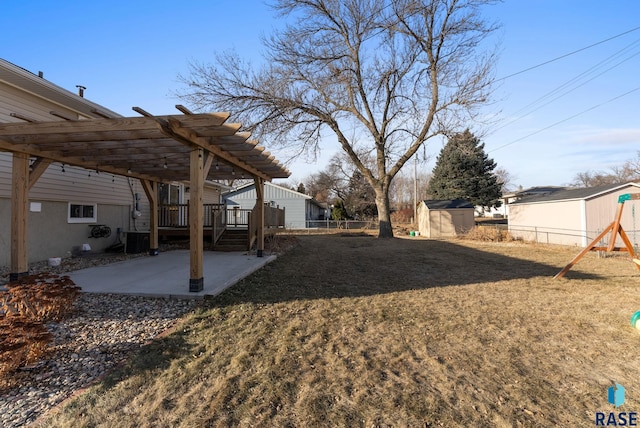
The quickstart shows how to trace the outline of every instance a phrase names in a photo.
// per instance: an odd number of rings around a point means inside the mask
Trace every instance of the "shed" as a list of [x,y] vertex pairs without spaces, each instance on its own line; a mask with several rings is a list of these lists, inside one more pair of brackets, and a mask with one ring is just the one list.
[[[265,203],[275,207],[283,208],[285,211],[285,227],[289,229],[302,229],[307,227],[312,222],[325,219],[326,208],[321,204],[310,196],[275,184],[269,182],[265,183],[264,198]],[[223,199],[227,204],[229,208],[237,207],[240,209],[252,209],[256,202],[255,184],[249,184],[224,194]]]
[[453,200],[425,200],[420,202],[417,210],[418,226],[418,230],[422,236],[432,238],[453,237],[467,232],[473,228],[475,224],[474,217],[474,206],[466,200],[460,199]]
[[[617,209],[619,195],[640,192],[640,183],[631,183],[562,190],[547,194],[527,197],[510,204],[509,221],[509,232],[514,237],[536,242],[566,245],[586,246],[613,221]],[[640,201],[630,201],[624,209],[621,221],[622,226],[635,247],[640,239]],[[621,241],[615,245],[622,245]]]

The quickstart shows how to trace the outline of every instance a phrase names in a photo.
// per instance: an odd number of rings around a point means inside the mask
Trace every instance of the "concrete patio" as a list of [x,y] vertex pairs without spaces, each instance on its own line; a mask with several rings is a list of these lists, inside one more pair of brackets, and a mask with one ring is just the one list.
[[220,252],[204,251],[203,258],[204,289],[199,292],[189,292],[189,274],[190,262],[188,250],[176,250],[161,253],[157,256],[136,258],[131,260],[79,270],[68,274],[74,283],[81,287],[83,292],[123,294],[157,297],[190,298],[203,298],[207,296],[215,296],[275,259],[275,255],[260,257],[242,252]]

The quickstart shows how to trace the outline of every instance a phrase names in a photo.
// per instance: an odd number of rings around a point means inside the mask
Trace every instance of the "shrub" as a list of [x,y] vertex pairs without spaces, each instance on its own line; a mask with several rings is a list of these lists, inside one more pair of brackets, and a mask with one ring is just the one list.
[[469,231],[465,234],[460,236],[462,239],[473,240],[477,241],[498,242],[506,242],[515,241],[516,239],[512,237],[508,231],[503,229],[487,226],[476,226]]
[[31,320],[43,322],[54,320],[59,320],[69,313],[80,289],[68,276],[59,276],[48,272],[23,277],[7,284],[9,297],[2,300],[2,310],[9,315],[16,313]]
[[0,316],[0,387],[4,383],[8,383],[7,375],[20,367],[37,362],[48,351],[48,345],[52,339],[51,334],[42,323],[31,320],[23,316],[15,315],[4,316]]
[[400,223],[404,224],[409,223],[413,220],[414,214],[414,210],[411,208],[407,209],[403,209],[395,211],[391,213],[391,219],[392,223]]
[[41,273],[20,278],[7,284],[8,291],[0,292],[0,388],[10,385],[8,374],[23,366],[31,364],[39,360],[48,350],[48,346],[52,339],[51,334],[42,323],[53,320],[60,320],[71,311],[74,302],[80,291],[79,287],[67,276],[60,276],[49,273]]

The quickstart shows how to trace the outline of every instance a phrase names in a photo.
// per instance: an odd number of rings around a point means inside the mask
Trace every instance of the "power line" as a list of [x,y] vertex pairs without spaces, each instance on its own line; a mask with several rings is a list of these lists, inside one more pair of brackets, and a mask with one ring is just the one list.
[[[640,52],[633,53],[613,65],[594,75],[601,68],[611,62],[611,60],[619,58],[626,52],[640,44],[640,38],[624,48],[611,55],[590,68],[574,77],[530,103],[521,108],[512,114],[516,117],[499,126],[491,131],[492,133],[504,128],[522,119],[528,115],[537,111],[551,103],[565,96],[590,82],[591,81],[639,55]],[[581,82],[585,78],[591,75],[593,76]]]
[[496,80],[498,82],[532,70],[543,66],[567,57],[591,48],[607,42],[640,29],[640,26],[616,35],[592,44],[588,46],[579,49],[560,56],[517,72],[503,77]]
[[549,129],[568,121],[588,112],[596,109],[600,107],[630,94],[636,91],[640,90],[640,86],[633,89],[606,101],[591,107],[578,113],[559,121],[545,127],[508,143],[493,149],[488,152],[494,152],[503,148],[511,145]]

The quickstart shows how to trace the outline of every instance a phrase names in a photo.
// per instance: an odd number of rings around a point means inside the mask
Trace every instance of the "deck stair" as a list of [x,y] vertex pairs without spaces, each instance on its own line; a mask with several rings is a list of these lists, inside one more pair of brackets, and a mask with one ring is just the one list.
[[214,250],[231,252],[236,251],[249,251],[248,245],[249,235],[248,229],[244,228],[227,228],[213,247]]

